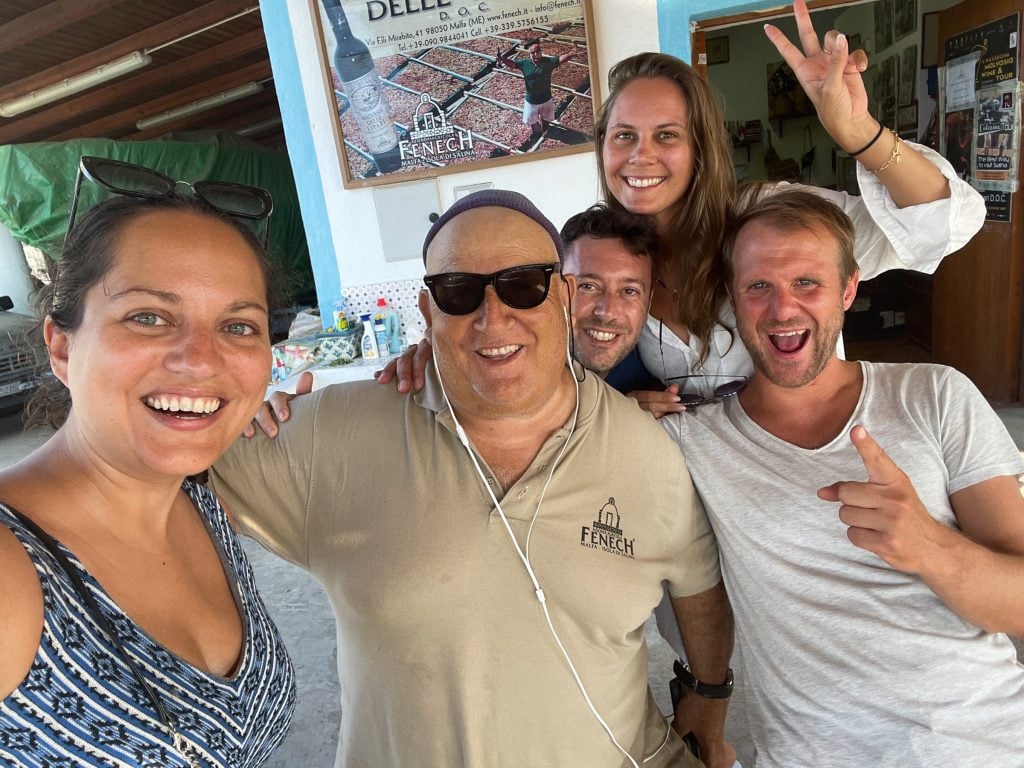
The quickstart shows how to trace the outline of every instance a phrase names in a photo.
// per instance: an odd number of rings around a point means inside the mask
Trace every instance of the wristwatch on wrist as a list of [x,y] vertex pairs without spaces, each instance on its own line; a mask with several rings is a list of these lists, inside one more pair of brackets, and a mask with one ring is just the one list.
[[727,670],[727,674],[724,682],[720,684],[708,684],[697,679],[690,670],[689,666],[677,660],[674,664],[674,670],[679,681],[688,689],[705,698],[712,699],[726,699],[732,696],[734,678],[731,668]]

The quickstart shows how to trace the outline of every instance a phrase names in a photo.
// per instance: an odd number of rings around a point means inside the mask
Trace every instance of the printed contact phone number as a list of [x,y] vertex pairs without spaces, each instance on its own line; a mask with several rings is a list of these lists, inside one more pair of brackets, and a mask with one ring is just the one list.
[[399,45],[399,50],[403,52],[413,50],[417,50],[450,43],[467,38],[465,33],[458,34],[445,34],[429,37],[417,38],[413,43],[404,42]]
[[[523,28],[523,24],[521,21],[516,23],[508,22],[496,24],[492,24],[484,29],[484,34],[491,34],[517,30]],[[543,15],[532,20],[531,25],[545,24],[549,22],[550,16]]]

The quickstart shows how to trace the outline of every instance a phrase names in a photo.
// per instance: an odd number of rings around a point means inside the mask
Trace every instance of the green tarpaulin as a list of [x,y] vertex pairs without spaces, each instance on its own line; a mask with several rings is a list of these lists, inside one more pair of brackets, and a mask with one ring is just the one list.
[[[208,132],[171,135],[164,140],[140,142],[93,139],[0,146],[0,221],[17,239],[52,255],[60,254],[80,156],[92,155],[125,161],[157,170],[175,179],[191,182],[208,179],[242,183],[267,189],[273,197],[274,207],[270,228],[269,247],[271,258],[284,269],[293,296],[313,293],[313,277],[291,169],[286,155],[263,148],[229,133]],[[86,181],[80,194],[81,205],[92,205],[107,193]]]

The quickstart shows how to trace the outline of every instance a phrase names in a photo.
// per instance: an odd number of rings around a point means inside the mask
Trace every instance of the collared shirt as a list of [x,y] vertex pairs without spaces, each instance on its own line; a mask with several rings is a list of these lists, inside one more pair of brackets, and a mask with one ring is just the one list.
[[550,435],[523,476],[504,493],[483,460],[481,480],[456,434],[431,366],[425,389],[411,396],[368,382],[328,387],[291,402],[292,416],[277,439],[240,440],[210,473],[241,527],[271,549],[311,571],[326,588],[338,621],[338,662],[343,712],[337,766],[355,767],[580,765],[617,768],[626,764],[587,707],[552,636],[532,585],[486,488],[489,483],[542,586],[553,623],[596,706],[620,742],[638,761],[668,738],[668,744],[648,766],[685,765],[679,739],[668,728],[648,693],[644,625],[666,582],[673,596],[693,595],[714,586],[720,579],[714,540],[678,449],[651,418],[591,374],[579,384],[579,418]]
[[552,56],[543,56],[539,63],[535,64],[530,58],[514,61],[515,66],[523,73],[526,89],[525,99],[528,104],[539,105],[549,102],[553,97],[551,87],[551,74],[559,64],[559,58]]

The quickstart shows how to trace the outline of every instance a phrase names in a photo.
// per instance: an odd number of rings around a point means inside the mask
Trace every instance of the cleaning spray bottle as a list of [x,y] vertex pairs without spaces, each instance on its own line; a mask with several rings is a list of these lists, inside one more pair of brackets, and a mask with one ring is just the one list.
[[386,331],[387,349],[381,348],[381,354],[399,354],[402,350],[402,344],[399,315],[387,302],[384,297],[380,297],[377,301],[377,306],[375,312],[375,320],[378,318],[382,319]]
[[363,332],[361,344],[361,353],[364,360],[379,360],[380,354],[375,335],[374,324],[369,313],[359,315],[363,326]]

